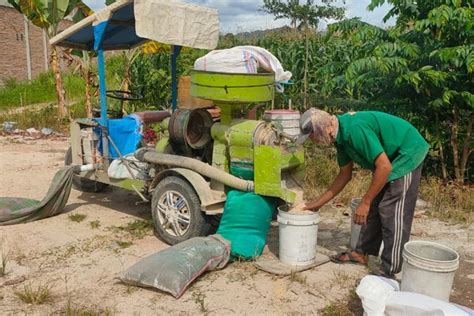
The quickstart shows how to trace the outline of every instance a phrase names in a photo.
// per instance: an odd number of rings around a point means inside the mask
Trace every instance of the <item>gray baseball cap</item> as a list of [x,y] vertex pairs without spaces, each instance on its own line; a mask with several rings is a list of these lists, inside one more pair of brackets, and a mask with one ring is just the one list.
[[296,141],[297,144],[302,144],[306,141],[313,131],[313,128],[312,115],[316,110],[312,108],[310,108],[310,109],[306,111],[301,115],[299,124],[300,126],[300,134]]

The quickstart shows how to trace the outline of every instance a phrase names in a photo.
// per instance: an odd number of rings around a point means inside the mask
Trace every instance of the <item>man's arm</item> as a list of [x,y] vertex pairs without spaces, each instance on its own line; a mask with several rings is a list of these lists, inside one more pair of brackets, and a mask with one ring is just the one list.
[[370,186],[366,193],[363,197],[361,202],[358,206],[354,214],[354,222],[361,225],[366,223],[367,217],[372,201],[383,188],[392,170],[392,166],[386,154],[383,151],[375,160],[375,169]]
[[316,200],[305,203],[304,209],[312,210],[314,209],[318,209],[327,203],[339,193],[342,191],[342,190],[351,179],[352,176],[353,162],[351,162],[341,167],[340,168],[339,173],[335,180],[326,192],[324,193]]

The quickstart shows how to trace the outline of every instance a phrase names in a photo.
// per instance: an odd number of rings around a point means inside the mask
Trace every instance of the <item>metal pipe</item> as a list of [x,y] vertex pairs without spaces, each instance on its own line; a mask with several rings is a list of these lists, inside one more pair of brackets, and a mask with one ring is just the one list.
[[140,161],[162,165],[174,166],[189,169],[209,178],[216,180],[232,188],[242,191],[250,192],[254,191],[254,182],[241,179],[230,174],[222,170],[218,169],[196,159],[180,156],[167,154],[163,154],[147,149],[140,149],[135,152],[135,157]]
[[32,75],[31,56],[30,44],[29,27],[29,22],[25,16],[24,18],[24,25],[25,35],[25,39],[27,66],[27,79],[30,80],[32,79]]

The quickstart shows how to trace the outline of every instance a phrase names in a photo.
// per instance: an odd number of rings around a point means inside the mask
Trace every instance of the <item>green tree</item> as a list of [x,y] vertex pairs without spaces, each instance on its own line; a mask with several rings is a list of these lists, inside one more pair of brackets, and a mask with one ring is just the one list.
[[[45,30],[49,38],[54,37],[58,32],[59,23],[74,11],[78,16],[82,17],[88,15],[91,11],[82,1],[78,0],[7,0],[11,5],[22,14],[33,24]],[[59,118],[64,118],[67,113],[65,98],[65,93],[59,65],[59,61],[57,48],[53,46],[50,53],[50,63],[55,77],[56,87],[56,91],[58,102],[58,114]]]
[[[462,184],[468,176],[469,159],[474,147],[472,132],[474,120],[474,82],[473,78],[474,66],[474,10],[470,1],[454,0],[418,1],[388,0],[393,7],[384,19],[397,16],[396,26],[388,30],[384,30],[355,19],[342,21],[329,27],[329,41],[341,40],[349,42],[347,49],[341,51],[338,56],[319,71],[327,80],[323,88],[324,94],[332,96],[341,94],[352,98],[369,100],[384,105],[386,110],[393,112],[402,112],[411,119],[416,121],[432,145],[432,155],[439,155],[442,176],[446,179],[451,176]],[[381,0],[373,0],[369,8],[373,9],[387,1]]]
[[301,5],[300,0],[289,0],[285,1],[281,0],[264,0],[263,3],[262,10],[267,13],[273,15],[277,19],[289,19],[291,22],[291,26],[295,29],[300,29],[311,28],[316,29],[322,19],[334,19],[339,20],[344,17],[344,8],[331,5],[337,0],[322,0],[320,5],[315,4],[315,0],[306,0],[306,2]]
[[289,0],[285,1],[279,0],[264,0],[263,3],[262,10],[267,13],[272,14],[277,19],[290,19],[292,28],[302,31],[305,41],[304,73],[303,77],[304,87],[303,91],[304,95],[304,107],[307,108],[308,90],[308,64],[310,44],[310,37],[316,31],[319,24],[322,19],[334,19],[339,20],[344,17],[345,8],[334,6],[331,4],[336,0],[322,0],[320,5],[315,4],[315,0],[308,0],[302,5],[299,0]]

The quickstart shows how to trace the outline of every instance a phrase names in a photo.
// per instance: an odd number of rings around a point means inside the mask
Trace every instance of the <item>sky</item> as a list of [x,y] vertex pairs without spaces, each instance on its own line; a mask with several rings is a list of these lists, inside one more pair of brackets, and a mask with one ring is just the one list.
[[[260,11],[263,1],[261,0],[182,0],[182,2],[194,3],[218,9],[219,11],[221,33],[234,33],[268,29],[278,27],[285,25],[289,25],[289,21],[285,20],[274,20],[272,16]],[[387,4],[384,5],[371,12],[366,9],[371,0],[345,0],[346,17],[360,17],[364,21],[379,26],[394,25],[393,21],[390,21],[386,24],[383,23],[383,18],[390,8]],[[105,7],[104,0],[85,0],[83,1],[95,10]]]

